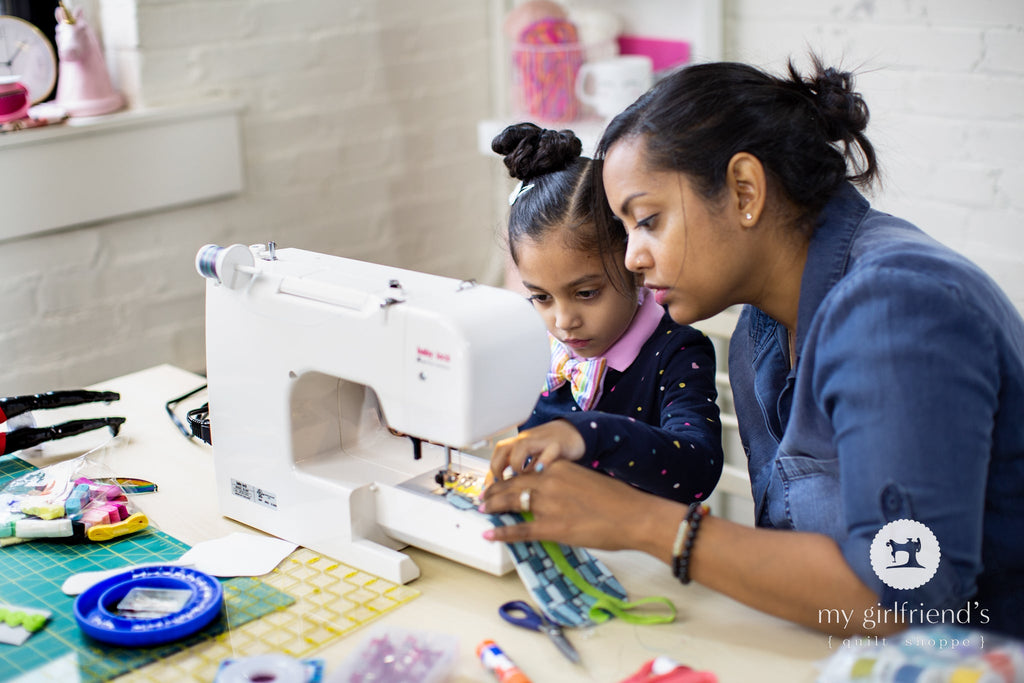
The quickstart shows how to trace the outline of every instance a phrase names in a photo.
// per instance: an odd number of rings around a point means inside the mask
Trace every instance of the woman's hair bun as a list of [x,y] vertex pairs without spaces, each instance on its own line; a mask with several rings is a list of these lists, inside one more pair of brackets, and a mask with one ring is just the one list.
[[495,153],[503,155],[505,164],[513,178],[525,180],[549,173],[563,170],[571,165],[582,154],[582,143],[571,130],[557,131],[543,128],[531,123],[519,123],[507,127],[492,140],[491,147]]
[[855,134],[863,132],[867,127],[869,115],[867,107],[861,95],[853,90],[853,74],[832,68],[822,68],[819,62],[817,72],[809,81],[808,86],[814,94],[815,103],[825,127],[826,138],[830,141],[850,141]]

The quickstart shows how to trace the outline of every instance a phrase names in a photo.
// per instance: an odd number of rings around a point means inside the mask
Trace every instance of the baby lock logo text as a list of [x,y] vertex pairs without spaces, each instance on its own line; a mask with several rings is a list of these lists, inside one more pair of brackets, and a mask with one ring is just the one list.
[[[941,559],[939,544],[933,532],[923,523],[909,519],[899,519],[888,523],[877,532],[870,547],[870,561],[875,574],[889,587],[902,590],[915,589],[927,583],[935,574]],[[891,610],[882,604],[865,609],[860,624],[866,630],[874,629],[878,624],[899,623],[906,625],[945,624],[969,624],[976,616],[980,625],[989,622],[987,609],[979,607],[977,602],[970,603],[959,609],[925,609],[923,602],[913,607],[906,601],[894,601]],[[841,625],[846,629],[854,619],[854,610],[834,609],[821,609],[818,613],[819,623]]]

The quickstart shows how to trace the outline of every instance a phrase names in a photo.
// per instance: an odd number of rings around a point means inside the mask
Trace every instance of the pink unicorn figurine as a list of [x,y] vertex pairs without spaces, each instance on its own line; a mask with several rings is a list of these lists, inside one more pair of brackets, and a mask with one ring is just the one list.
[[55,102],[71,116],[92,116],[112,112],[122,107],[124,103],[122,95],[113,89],[97,37],[84,19],[80,7],[72,15],[61,1],[55,12],[57,20],[55,40],[60,60],[59,77]]

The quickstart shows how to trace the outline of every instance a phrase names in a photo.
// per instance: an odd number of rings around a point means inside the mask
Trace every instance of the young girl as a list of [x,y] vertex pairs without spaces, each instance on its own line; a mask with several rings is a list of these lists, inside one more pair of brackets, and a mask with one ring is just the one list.
[[709,339],[692,327],[676,324],[624,266],[625,242],[615,256],[602,256],[595,230],[591,159],[580,156],[583,144],[571,131],[546,130],[527,122],[508,127],[492,141],[492,149],[503,156],[511,176],[521,181],[511,195],[508,239],[511,255],[530,298],[546,323],[552,349],[552,364],[545,389],[518,436],[499,443],[491,459],[491,474],[499,480],[507,466],[516,471],[543,468],[558,458],[568,458],[663,497],[690,503],[707,497],[717,483],[722,469],[721,427],[716,399],[714,349]]

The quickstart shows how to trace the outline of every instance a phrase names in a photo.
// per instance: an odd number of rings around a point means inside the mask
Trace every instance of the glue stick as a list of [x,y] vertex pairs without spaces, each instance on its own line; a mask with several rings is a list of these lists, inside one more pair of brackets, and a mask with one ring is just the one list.
[[532,683],[529,679],[496,644],[493,640],[488,639],[480,643],[475,650],[483,666],[489,671],[495,675],[499,683]]

